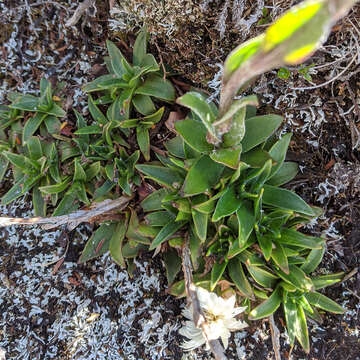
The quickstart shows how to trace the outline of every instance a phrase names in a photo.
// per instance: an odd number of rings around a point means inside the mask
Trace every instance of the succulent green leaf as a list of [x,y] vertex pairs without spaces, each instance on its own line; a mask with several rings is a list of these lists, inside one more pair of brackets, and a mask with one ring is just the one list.
[[181,270],[181,259],[178,254],[176,250],[170,248],[167,252],[164,253],[164,260],[166,272],[167,279],[168,281],[168,285],[172,284],[180,270]]
[[241,143],[243,147],[243,153],[247,152],[256,146],[264,142],[267,138],[271,136],[281,124],[283,120],[281,116],[269,114],[270,115],[257,116],[245,120],[245,134],[243,139]]
[[182,176],[176,171],[172,169],[157,165],[145,164],[136,165],[136,169],[145,174],[146,176],[160,184],[175,190],[179,188],[183,182]]
[[37,130],[40,126],[41,124],[48,115],[40,113],[36,113],[34,117],[29,118],[26,122],[24,126],[22,137],[22,141],[24,145],[29,138],[29,137],[33,135]]
[[72,191],[69,190],[64,196],[61,200],[54,212],[52,216],[58,216],[68,214],[74,211],[79,207],[78,202],[78,195],[76,192]]
[[106,74],[108,75],[103,75],[88,83],[82,88],[84,92],[89,92],[87,93],[103,90],[103,86],[109,82],[115,79],[120,80],[118,79],[117,79],[116,75],[112,74]]
[[135,90],[135,94],[139,94],[151,96],[162,100],[171,102],[175,100],[175,91],[170,81],[166,80],[159,76],[155,75],[149,75],[143,84]]
[[247,152],[241,156],[241,161],[242,161],[249,165],[253,168],[262,168],[266,162],[267,161],[271,159],[271,158],[268,152],[258,147],[255,148]]
[[317,290],[322,289],[326,287],[330,286],[343,280],[345,274],[342,272],[338,273],[326,275],[323,275],[312,278],[313,283],[316,291]]
[[34,112],[38,110],[38,106],[39,102],[38,98],[28,94],[24,95],[16,93],[9,99],[13,102],[9,105],[10,108],[15,109]]
[[60,183],[54,185],[50,185],[44,186],[39,187],[39,189],[42,193],[47,194],[57,194],[62,192],[66,190],[71,181],[70,177],[67,177],[65,180]]
[[146,95],[135,95],[132,100],[135,107],[137,111],[143,115],[147,115],[151,114],[156,111],[155,105],[154,104],[150,96]]
[[210,290],[213,292],[218,282],[221,278],[226,268],[227,264],[227,260],[223,259],[222,260],[221,262],[216,262],[213,266],[211,272],[211,285]]
[[296,332],[297,312],[297,308],[296,304],[294,300],[288,297],[287,301],[283,301],[283,309],[284,311],[287,328],[289,339],[290,345],[293,345],[295,340]]
[[306,235],[303,234],[295,230],[291,229],[283,229],[281,233],[281,237],[278,240],[281,244],[301,247],[302,248],[319,249],[323,249],[324,243],[324,239],[320,238],[313,237]]
[[135,41],[133,49],[133,64],[137,66],[140,66],[146,54],[147,48],[147,40],[148,34],[145,27],[139,31],[139,32]]
[[102,162],[98,161],[91,164],[87,167],[85,171],[86,177],[86,182],[89,182],[99,174],[101,170],[101,163]]
[[18,198],[23,195],[22,188],[25,178],[25,176],[22,176],[10,189],[1,199],[1,201],[2,205],[6,205],[10,203]]
[[237,169],[240,161],[240,157],[242,149],[242,148],[241,144],[240,144],[236,146],[223,149],[218,149],[211,153],[210,156],[211,159],[217,162],[233,169]]
[[313,292],[305,294],[306,299],[308,300],[310,304],[316,307],[323,309],[323,310],[337,314],[342,314],[346,311],[342,307],[332,300],[325,296],[317,292]]
[[90,126],[86,126],[81,128],[74,132],[75,135],[85,135],[98,134],[102,134],[103,130],[103,128],[98,125],[92,125]]
[[124,258],[122,252],[122,247],[124,239],[126,234],[127,228],[127,219],[125,218],[123,219],[122,219],[117,223],[109,243],[109,250],[112,258],[117,264],[123,268],[126,266]]
[[5,157],[0,155],[0,183],[1,183],[6,173],[8,168],[9,162]]
[[308,332],[306,317],[303,309],[301,305],[297,305],[297,314],[294,331],[295,329],[295,335],[297,339],[303,348],[306,353],[310,353],[310,348]]
[[289,274],[287,274],[280,269],[274,268],[275,273],[283,279],[283,280],[291,285],[295,286],[297,289],[302,290],[307,292],[312,291],[314,290],[314,286],[311,280],[298,266],[294,265],[289,265]]
[[183,187],[183,191],[185,196],[190,196],[194,195],[208,192],[219,181],[224,169],[224,166],[211,160],[211,158],[205,155],[203,155],[192,165],[185,179]]
[[188,118],[180,121],[175,122],[175,128],[189,146],[198,152],[208,154],[213,150],[213,146],[207,142],[206,138],[207,132],[206,128],[203,124],[196,120]]
[[247,278],[244,273],[242,265],[238,259],[234,258],[234,259],[229,260],[228,267],[228,269],[230,277],[239,291],[246,297],[253,300],[255,299],[253,291],[251,286]]
[[166,148],[170,154],[182,159],[186,158],[185,157],[184,148],[184,142],[181,136],[176,136],[168,141],[164,144]]
[[86,181],[86,174],[77,157],[74,162],[74,175],[73,180],[76,181]]
[[289,274],[289,268],[288,259],[282,246],[281,245],[281,244],[274,242],[276,243],[272,243],[276,246],[272,249],[271,256],[271,257],[275,264],[280,267],[280,268],[284,273]]
[[205,214],[198,211],[194,209],[192,209],[192,216],[195,228],[196,233],[202,243],[205,242],[207,234],[208,222],[208,218],[209,218],[208,214]]
[[277,172],[277,173],[272,176],[267,182],[268,185],[276,186],[280,186],[287,183],[293,179],[294,179],[298,172],[298,167],[297,163],[293,162],[284,162]]
[[32,191],[32,199],[34,211],[35,216],[45,217],[46,215],[46,203],[39,189],[40,188],[34,187]]
[[305,273],[309,274],[315,270],[318,266],[322,260],[323,257],[326,249],[325,244],[326,243],[323,243],[320,249],[312,249],[307,257],[305,261],[301,266],[301,268]]
[[246,264],[247,269],[253,279],[260,285],[266,288],[270,288],[270,289],[274,288],[279,279],[279,278],[269,271],[262,267],[251,265]]
[[175,219],[175,216],[171,213],[167,211],[156,211],[146,215],[145,219],[146,223],[152,226],[164,226],[171,221]]
[[[131,68],[129,64],[121,52],[114,43],[108,40],[107,39],[106,43],[110,58],[112,68],[116,75],[120,78],[121,78],[123,74],[127,73],[126,68]],[[124,62],[126,67],[125,69],[124,64]]]
[[27,146],[29,153],[30,157],[32,160],[36,160],[40,159],[43,155],[43,153],[41,143],[38,137],[34,136],[31,136],[27,141]]
[[85,246],[78,263],[85,263],[85,262],[100,256],[109,250],[109,246],[110,240],[116,228],[116,224],[102,224],[93,234],[90,238]]
[[97,123],[105,125],[108,121],[104,114],[102,113],[95,103],[91,95],[89,95],[88,98],[88,106],[90,114]]
[[289,133],[285,135],[273,145],[269,151],[269,153],[272,158],[276,163],[272,168],[271,173],[269,177],[269,179],[277,173],[282,166],[284,162],[285,158],[288,148],[292,135],[293,134]]
[[280,209],[289,210],[305,215],[314,216],[314,210],[301,198],[293,192],[288,190],[269,185],[264,185],[264,192],[262,200],[264,204],[269,205],[280,208]]
[[223,218],[223,217],[228,216],[236,212],[240,205],[241,205],[242,201],[238,196],[236,193],[235,186],[233,185],[234,186],[230,186],[220,198],[217,203],[214,213],[212,217],[212,222],[216,222]]
[[253,230],[256,220],[254,215],[254,211],[250,201],[243,200],[240,207],[238,209],[236,213],[238,221],[239,227],[239,236],[238,236],[240,248],[243,244],[244,246],[250,235]]
[[263,255],[266,261],[270,261],[269,260],[272,254],[272,250],[273,244],[271,236],[267,235],[268,234],[263,235],[259,234],[257,237],[258,242],[261,249],[263,253]]
[[250,320],[258,320],[271,315],[277,310],[280,305],[282,300],[281,293],[281,289],[278,285],[275,290],[272,293],[270,297],[255,308],[250,312],[249,317]]
[[181,221],[175,222],[172,220],[161,229],[161,230],[155,238],[152,243],[149,249],[149,250],[153,250],[171,237],[177,231],[183,227],[186,223],[186,221]]
[[144,199],[141,203],[142,209],[146,212],[157,210],[161,210],[162,208],[162,201],[165,196],[169,194],[169,191],[166,189],[160,189],[153,192]]
[[149,131],[146,127],[142,126],[137,126],[136,129],[137,141],[140,149],[146,161],[150,161],[150,144]]

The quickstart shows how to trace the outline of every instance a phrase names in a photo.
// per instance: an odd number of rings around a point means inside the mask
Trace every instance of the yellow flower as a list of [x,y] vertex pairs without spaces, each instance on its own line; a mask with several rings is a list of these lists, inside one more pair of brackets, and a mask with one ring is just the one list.
[[[209,340],[221,339],[225,349],[228,347],[228,340],[232,331],[240,330],[248,326],[245,322],[236,320],[235,317],[246,309],[246,307],[235,307],[236,299],[234,295],[227,299],[224,299],[211,292],[197,286],[196,291],[199,300],[200,306],[204,313],[209,326],[209,333],[208,331]],[[203,335],[202,329],[196,328],[193,319],[192,307],[183,310],[181,314],[190,321],[186,321],[184,326],[179,330],[179,333],[190,340],[184,342],[181,347],[187,351],[190,351],[205,344],[207,349],[209,348]]]

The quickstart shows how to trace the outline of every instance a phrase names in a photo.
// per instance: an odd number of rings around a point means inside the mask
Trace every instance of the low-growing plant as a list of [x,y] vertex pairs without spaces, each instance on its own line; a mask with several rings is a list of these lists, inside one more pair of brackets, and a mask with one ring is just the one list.
[[[42,78],[39,97],[11,93],[8,98],[11,104],[0,108],[0,182],[11,165],[14,185],[1,199],[5,205],[31,190],[36,215],[45,216],[50,208],[53,215],[67,214],[95,201],[115,198],[122,194],[134,196],[134,185],[141,186],[146,178],[158,184],[158,188],[141,201],[142,212],[134,202],[122,212],[111,213],[93,233],[83,251],[79,262],[88,261],[109,251],[115,262],[130,272],[134,269],[133,259],[144,251],[162,252],[171,294],[182,297],[187,289],[185,280],[177,278],[181,270],[183,249],[189,248],[195,284],[226,297],[239,295],[251,321],[270,316],[282,305],[291,346],[297,338],[305,351],[310,352],[306,317],[319,321],[323,320],[318,309],[336,313],[344,312],[341,306],[317,291],[341,280],[343,273],[318,276],[315,272],[326,250],[326,238],[305,235],[305,224],[321,214],[321,210],[308,204],[294,192],[282,187],[297,175],[298,165],[285,160],[292,134],[276,134],[283,121],[281,116],[272,114],[256,115],[258,100],[255,95],[233,99],[256,76],[276,67],[300,64],[314,52],[324,40],[334,22],[349,10],[355,0],[307,0],[292,9],[268,28],[265,33],[237,47],[225,61],[219,107],[199,92],[190,91],[176,100],[178,104],[191,110],[185,119],[175,122],[174,137],[164,144],[166,151],[157,151],[151,160],[149,131],[163,119],[164,107],[157,101],[170,102],[175,101],[175,91],[153,56],[147,53],[147,33],[145,28],[140,31],[134,45],[133,64],[129,63],[114,43],[107,41],[108,56],[105,61],[109,73],[85,85],[84,91],[88,93],[88,108],[92,119],[88,123],[82,115],[75,111],[76,129],[60,121],[66,114],[59,105],[60,98],[54,94],[50,83]],[[131,148],[131,128],[135,130],[139,150]],[[140,151],[146,162],[139,165]]]

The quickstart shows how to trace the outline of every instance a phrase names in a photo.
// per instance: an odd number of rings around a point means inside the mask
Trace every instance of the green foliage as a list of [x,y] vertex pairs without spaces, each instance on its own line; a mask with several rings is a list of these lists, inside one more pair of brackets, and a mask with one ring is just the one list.
[[[165,108],[156,109],[154,101],[156,99],[167,102],[173,102],[175,99],[175,91],[171,83],[163,77],[160,68],[153,55],[147,53],[147,33],[145,27],[139,33],[134,45],[133,54],[133,64],[129,63],[115,44],[108,40],[106,44],[110,56],[105,59],[109,74],[101,76],[93,81],[84,86],[83,90],[88,93],[99,92],[102,94],[97,101],[98,104],[110,104],[107,111],[106,117],[97,110],[93,119],[101,124],[109,124],[109,131],[117,127],[125,130],[124,132],[128,135],[127,129],[131,128],[135,128],[138,145],[145,159],[150,161],[150,148],[149,129],[153,128],[161,119]],[[133,109],[138,113],[139,117],[132,117]],[[88,131],[97,131],[91,127]],[[101,128],[96,130],[100,132]]]
[[[248,103],[243,101],[244,106],[233,105],[229,117],[224,116],[220,124],[224,124],[231,116],[242,116],[238,126],[229,131],[236,132],[230,147],[222,142],[218,148],[208,142],[207,135],[216,118],[217,110],[214,104],[208,103],[202,95],[191,92],[177,100],[192,110],[186,119],[176,122],[175,127],[179,135],[165,145],[169,152],[167,157],[157,155],[159,162],[135,166],[144,176],[167,188],[156,191],[143,201],[142,206],[147,213],[145,223],[157,230],[149,249],[163,249],[166,242],[171,246],[181,246],[176,239],[189,238],[191,257],[196,276],[206,273],[210,277],[205,284],[210,290],[220,292],[219,282],[225,280],[248,301],[266,300],[259,305],[252,308],[249,315],[253,320],[272,315],[282,304],[292,344],[296,337],[307,352],[309,348],[305,316],[320,319],[317,308],[336,313],[343,311],[340,307],[323,296],[314,292],[316,287],[310,275],[319,265],[325,250],[325,239],[305,235],[297,228],[319,214],[317,209],[310,206],[295,193],[279,186],[292,179],[296,175],[297,165],[284,161],[292,134],[287,134],[276,140],[273,135],[282,123],[282,117],[275,115],[256,116],[253,112],[247,112]],[[166,257],[173,259],[165,263],[172,282],[179,267],[168,269],[172,265],[176,266],[176,253],[172,250]],[[175,283],[171,289],[173,294],[180,295],[179,287],[182,283]],[[216,156],[223,150],[230,150],[222,157]],[[250,104],[258,102],[253,98]],[[315,283],[322,283],[314,278]]]

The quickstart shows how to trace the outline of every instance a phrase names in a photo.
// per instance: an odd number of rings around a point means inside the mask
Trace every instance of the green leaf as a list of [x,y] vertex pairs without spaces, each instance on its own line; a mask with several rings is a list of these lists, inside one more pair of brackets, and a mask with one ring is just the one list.
[[149,249],[149,250],[153,250],[167,240],[186,223],[186,221],[177,221],[179,222],[170,221],[169,223],[164,226],[155,238],[152,243]]
[[82,89],[84,92],[88,92],[88,93],[96,91],[99,91],[103,89],[102,86],[108,82],[110,79],[110,81],[118,78],[113,74],[107,74],[96,78],[96,79],[86,84]]
[[207,101],[206,97],[198,92],[190,91],[181,97],[176,100],[177,103],[186,107],[192,110],[200,119],[205,127],[211,134],[215,134],[214,129],[212,124],[215,120],[217,115],[214,111],[214,107],[210,106],[210,105]]
[[287,328],[289,339],[290,345],[293,345],[295,339],[296,333],[297,313],[297,309],[296,304],[294,300],[288,297],[287,301],[283,301],[283,306],[285,317]]
[[94,101],[90,94],[88,97],[88,105],[89,111],[94,120],[100,124],[106,124],[108,121],[104,114],[103,114],[94,102]]
[[25,173],[28,173],[33,167],[32,165],[26,157],[22,155],[16,154],[6,151],[5,150],[2,154],[11,164],[20,169]]
[[156,111],[155,105],[154,104],[150,96],[146,95],[135,95],[132,100],[135,107],[137,111],[143,115],[147,115],[151,114]]
[[164,260],[168,285],[172,284],[180,270],[181,270],[181,260],[176,250],[170,248],[170,250],[169,250],[163,254],[164,258]]
[[175,121],[175,128],[179,134],[183,137],[184,141],[193,149],[202,153],[208,154],[213,150],[213,146],[207,142],[206,138],[207,132],[206,127],[201,123],[199,121],[188,118],[180,121]]
[[87,126],[83,127],[80,129],[74,132],[75,135],[83,135],[98,134],[102,134],[103,130],[103,128],[97,125],[90,125],[92,126]]
[[260,285],[266,288],[274,288],[279,279],[278,277],[273,274],[269,271],[262,267],[251,265],[246,264],[247,269],[253,279]]
[[295,335],[297,339],[303,348],[306,353],[310,353],[310,348],[308,332],[306,317],[303,309],[302,306],[298,305],[297,308],[297,314],[294,331],[295,329]]
[[226,268],[227,264],[227,260],[223,259],[222,258],[222,262],[216,262],[213,266],[211,272],[211,285],[210,290],[213,292],[218,282],[221,278]]
[[79,205],[78,204],[78,195],[76,192],[72,191],[68,191],[64,196],[57,207],[53,213],[53,216],[58,216],[68,214],[78,209]]
[[297,163],[293,162],[284,162],[277,172],[277,173],[272,176],[271,179],[267,180],[267,184],[274,186],[280,186],[287,183],[293,179],[294,179],[298,172],[298,167]]
[[139,66],[141,65],[144,58],[146,54],[147,48],[147,39],[148,35],[146,29],[147,28],[142,28],[139,32],[135,41],[133,49],[133,64]]
[[17,93],[13,93],[10,100],[12,101],[11,105],[9,105],[10,108],[33,112],[38,110],[38,106],[39,102],[38,98],[28,94],[24,95]]
[[312,249],[307,257],[305,263],[301,264],[301,268],[305,273],[309,274],[315,270],[321,262],[326,249],[325,244],[323,243],[321,248],[319,249]]
[[6,205],[10,203],[18,198],[23,195],[22,188],[24,182],[25,176],[24,176],[19,179],[1,199],[1,201],[2,205]]
[[185,179],[183,187],[183,191],[185,196],[189,196],[198,194],[210,191],[211,188],[218,183],[223,172],[224,166],[211,160],[209,156],[203,155],[191,166]]
[[288,260],[284,250],[282,246],[278,243],[273,243],[275,246],[275,248],[273,248],[271,253],[271,257],[275,264],[279,266],[282,271],[287,274],[289,274]]
[[186,158],[185,157],[184,148],[184,142],[181,136],[177,136],[169,140],[164,144],[166,148],[170,154],[182,159]]
[[317,292],[311,292],[313,293],[309,293],[305,294],[306,299],[308,300],[310,304],[316,307],[323,309],[323,310],[337,314],[342,314],[346,311],[342,307],[332,300],[325,296]]
[[54,103],[50,109],[46,111],[46,115],[47,114],[51,116],[62,118],[66,115],[66,113],[62,108],[55,104]]
[[239,243],[240,247],[244,246],[250,235],[253,230],[256,220],[254,214],[253,208],[251,202],[243,200],[240,207],[238,209],[236,213],[238,221],[239,227],[239,236],[238,234]]
[[123,268],[126,266],[124,258],[122,252],[122,247],[123,241],[125,237],[127,229],[127,218],[123,219],[121,219],[116,225],[116,227],[112,236],[110,240],[109,246],[109,250],[112,258],[117,264]]
[[6,158],[0,155],[0,183],[2,182],[8,168],[9,162]]
[[90,238],[86,244],[79,260],[79,263],[85,263],[85,262],[100,256],[109,250],[109,246],[110,240],[116,228],[116,224],[102,224],[93,234]]
[[137,141],[140,149],[146,161],[150,161],[150,145],[149,130],[145,127],[141,126],[137,126],[139,127],[136,127]]
[[146,223],[152,226],[164,226],[170,221],[175,219],[175,216],[167,211],[156,211],[146,215],[145,219]]
[[230,186],[220,198],[217,203],[214,213],[212,217],[212,222],[216,222],[223,218],[223,217],[228,216],[232,214],[237,211],[242,202],[240,198],[236,193],[235,186],[233,185],[234,186]]
[[229,167],[233,169],[237,169],[240,161],[240,157],[242,149],[241,143],[237,146],[231,147],[224,149],[218,149],[211,153],[210,156],[211,159],[219,163]]
[[34,211],[35,216],[45,217],[46,215],[46,203],[39,189],[40,188],[35,187],[32,191],[32,199]]
[[249,59],[257,52],[264,40],[265,35],[261,35],[246,42],[240,45],[233,50],[228,56],[224,64],[224,69],[223,82],[228,82],[232,74],[238,69]]
[[272,238],[268,235],[267,234],[263,235],[260,234],[257,238],[259,245],[262,251],[264,257],[266,261],[269,261],[270,258],[272,253],[273,248],[272,250],[273,245]]
[[44,186],[39,187],[39,189],[42,193],[47,194],[57,194],[62,192],[66,190],[71,181],[69,175],[65,180],[60,183],[54,185],[50,185]]
[[142,209],[146,212],[157,210],[161,210],[162,208],[162,200],[165,196],[169,194],[169,191],[166,189],[160,189],[153,192],[144,199],[141,203]]
[[23,130],[22,139],[23,144],[25,144],[29,137],[33,135],[37,130],[40,126],[43,121],[47,116],[46,114],[38,113],[33,117],[28,119],[26,122]]
[[171,102],[175,100],[175,91],[170,81],[164,79],[159,76],[155,75],[149,75],[143,84],[135,90],[135,94],[139,94],[151,96],[162,100]]
[[183,182],[183,179],[180,174],[176,171],[162,166],[157,165],[145,164],[140,165],[135,165],[136,169],[145,174],[146,176],[160,184],[175,190],[179,188]]
[[206,241],[208,222],[208,218],[209,218],[208,214],[205,214],[198,211],[194,209],[191,210],[196,233],[202,243]]
[[38,137],[32,136],[28,138],[27,142],[27,146],[29,153],[30,157],[32,160],[36,160],[40,159],[43,155],[41,143]]
[[101,170],[101,163],[102,162],[98,161],[91,164],[87,167],[85,171],[86,177],[86,182],[89,182],[99,174]]
[[281,237],[277,240],[282,244],[296,246],[303,248],[318,249],[322,249],[324,245],[324,239],[320,238],[313,237],[305,235],[295,230],[291,229],[283,229],[281,233]]
[[275,175],[279,170],[283,164],[285,159],[285,158],[288,148],[292,135],[293,134],[289,133],[285,135],[282,138],[274,144],[269,151],[269,153],[272,158],[272,159],[276,161],[276,165],[273,166],[270,174],[269,179]]
[[312,291],[314,290],[314,286],[311,280],[300,268],[295,265],[289,265],[289,274],[287,274],[280,269],[275,268],[274,266],[274,272],[283,279],[283,280],[301,290],[308,292],[308,291]]
[[250,312],[249,317],[250,320],[258,320],[271,315],[277,310],[281,303],[282,298],[281,297],[281,287],[277,286],[275,290],[272,293],[270,297],[255,308]]
[[269,153],[258,147],[249,151],[241,156],[241,161],[242,161],[249,165],[253,168],[262,168],[266,162],[267,161],[271,158],[269,154]]
[[111,64],[113,70],[118,77],[121,78],[123,74],[127,73],[126,69],[124,66],[125,63],[125,66],[130,68],[129,64],[121,52],[114,43],[108,40],[107,39],[106,44],[109,53]]
[[245,134],[243,139],[241,143],[243,148],[244,153],[250,150],[265,141],[268,137],[272,135],[281,124],[283,120],[281,116],[269,114],[269,115],[258,116],[251,118],[245,120]]
[[288,190],[269,185],[264,185],[264,192],[262,200],[264,204],[269,205],[280,208],[280,209],[289,210],[302,214],[311,216],[315,216],[314,211],[303,199],[293,192]]
[[339,282],[344,279],[345,274],[342,272],[338,273],[326,275],[323,275],[312,278],[315,290],[318,290],[332,285]]
[[255,299],[254,296],[252,288],[247,278],[244,273],[243,268],[240,262],[240,261],[236,259],[237,258],[229,260],[228,267],[228,269],[230,277],[239,291],[246,297],[253,300]]
[[77,157],[74,162],[74,174],[73,181],[86,181],[86,174]]

